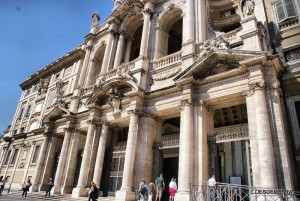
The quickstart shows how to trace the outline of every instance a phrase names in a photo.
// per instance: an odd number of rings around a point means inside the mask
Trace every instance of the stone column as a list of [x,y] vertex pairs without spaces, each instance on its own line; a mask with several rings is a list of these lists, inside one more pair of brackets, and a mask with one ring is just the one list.
[[85,144],[82,161],[80,170],[78,182],[77,187],[73,189],[72,196],[74,198],[78,198],[81,196],[85,196],[86,194],[86,190],[85,188],[87,184],[88,175],[89,171],[89,166],[92,149],[92,143],[94,136],[95,131],[95,127],[96,127],[93,121],[90,120],[88,123],[89,123],[89,126]]
[[69,152],[70,152],[67,162],[66,167],[66,174],[65,178],[63,182],[63,187],[61,191],[63,193],[72,193],[72,191],[74,180],[75,173],[76,169],[77,161],[77,157],[79,149],[80,143],[80,137],[78,133],[74,132],[71,140]]
[[194,63],[195,59],[195,49],[194,30],[194,1],[192,0],[186,0],[185,3],[185,12],[183,16],[183,31],[182,58],[183,58],[182,65],[183,70],[184,70]]
[[146,8],[145,10],[144,8],[143,15],[144,19],[143,22],[143,26],[141,42],[140,51],[140,57],[144,57],[147,58],[148,43],[149,39],[150,29],[150,15],[151,11],[150,8]]
[[108,39],[106,43],[106,47],[105,51],[102,65],[101,70],[101,74],[105,73],[109,70],[109,66],[111,58],[112,49],[113,49],[114,40],[114,36],[115,32],[114,29],[114,25],[112,25],[114,24],[110,25],[109,30]]
[[198,106],[198,122],[197,120],[198,126],[197,128],[198,142],[198,181],[207,181],[208,179],[208,148],[207,139],[208,131],[207,133],[208,122],[208,118],[207,111],[206,107],[202,101],[201,101]]
[[124,52],[123,53],[124,45],[124,32],[122,31],[119,35],[119,39],[117,47],[115,60],[114,64],[114,68],[117,68],[121,64]]
[[137,140],[138,124],[138,115],[132,110],[129,111],[130,117],[128,136],[126,149],[124,167],[122,185],[120,190],[116,192],[116,200],[119,201],[134,201],[135,199],[135,194],[132,190],[133,174],[133,166],[135,163],[135,157]]
[[161,30],[159,25],[155,27],[155,33],[156,37],[155,42],[155,47],[154,60],[159,59],[161,56],[161,51],[162,53],[161,47],[162,49],[161,41],[162,33],[161,35],[162,30]]
[[73,131],[73,128],[67,128],[65,132],[65,134],[61,150],[58,163],[57,168],[55,175],[54,182],[54,186],[51,191],[52,192],[55,194],[59,194],[63,193],[61,191],[63,186],[63,182],[65,177],[66,161],[67,163],[69,149],[71,136]]
[[95,71],[97,66],[97,62],[96,59],[91,59],[90,62],[88,74],[86,80],[86,86],[89,86],[95,83],[92,82],[95,82],[96,78]]
[[37,192],[39,189],[39,183],[41,176],[43,166],[45,157],[46,157],[47,150],[50,139],[50,136],[48,135],[46,135],[44,139],[44,141],[42,145],[38,159],[36,166],[32,183],[32,190],[33,192]]
[[108,132],[108,125],[104,123],[102,126],[102,128],[99,143],[98,148],[96,161],[94,174],[93,181],[99,186],[100,186],[101,178],[102,177],[103,163],[105,154],[105,150],[107,138]]
[[124,63],[128,63],[130,60],[131,49],[132,43],[132,37],[128,36],[127,40],[126,49],[124,61]]
[[273,149],[271,135],[269,121],[265,92],[264,87],[265,89],[264,81],[259,81],[261,82],[249,83],[250,87],[254,92],[255,111],[256,119],[256,129],[259,155],[260,173],[260,186],[268,188],[277,188],[276,180]]
[[252,165],[251,163],[252,168],[252,172],[253,186],[260,186],[260,170],[259,159],[258,144],[256,130],[256,122],[254,97],[252,96],[252,92],[250,93],[249,91],[245,91],[244,94],[245,98],[246,96],[247,113],[248,121],[249,133],[251,152],[251,157]]
[[194,126],[193,125],[194,120],[193,119],[193,106],[191,102],[191,100],[184,100],[182,101],[181,102],[181,119],[183,124],[181,124],[180,135],[179,157],[179,161],[178,184],[178,192],[174,199],[177,201],[189,201],[190,199],[190,188],[191,176],[192,156],[192,139]]
[[282,182],[283,186],[278,186],[279,188],[292,189],[293,189],[293,176],[291,168],[292,168],[291,159],[289,152],[289,144],[287,138],[287,133],[284,126],[284,120],[282,108],[282,102],[281,98],[282,94],[279,81],[277,79],[274,74],[274,83],[270,84],[269,90],[268,91],[270,102],[270,107],[273,108],[273,125],[274,123],[273,131],[275,134],[274,138],[277,134],[277,140],[278,144],[274,146],[278,146],[278,153],[281,160],[277,160],[281,162],[281,164],[277,166],[283,169],[282,170],[283,175]]
[[185,3],[186,4],[185,9],[185,13],[183,19],[183,43],[191,42],[194,41],[194,5],[193,0],[186,0]]

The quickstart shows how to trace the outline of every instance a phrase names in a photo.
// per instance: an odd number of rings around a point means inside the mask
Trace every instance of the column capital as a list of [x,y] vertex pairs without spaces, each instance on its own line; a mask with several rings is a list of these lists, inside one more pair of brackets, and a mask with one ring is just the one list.
[[185,106],[192,106],[193,104],[192,100],[190,99],[184,99],[180,101],[180,107],[179,105],[181,111],[182,110],[183,110]]
[[87,120],[86,123],[90,125],[99,126],[100,124],[100,122],[95,120],[96,119],[89,119],[91,120]]
[[139,115],[140,113],[140,111],[136,108],[132,109],[127,110],[127,114],[131,116],[132,115]]

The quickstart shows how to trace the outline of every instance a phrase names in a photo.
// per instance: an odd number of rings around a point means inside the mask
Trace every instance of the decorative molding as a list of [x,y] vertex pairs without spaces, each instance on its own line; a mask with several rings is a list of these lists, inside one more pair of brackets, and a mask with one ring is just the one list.
[[167,79],[172,77],[179,73],[181,71],[181,67],[176,67],[178,68],[175,68],[161,72],[162,73],[152,74],[152,79],[156,81],[159,81]]

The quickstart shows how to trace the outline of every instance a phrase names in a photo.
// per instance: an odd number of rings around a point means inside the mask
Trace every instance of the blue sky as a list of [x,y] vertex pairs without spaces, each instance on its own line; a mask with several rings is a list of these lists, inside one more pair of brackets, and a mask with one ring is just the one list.
[[0,82],[0,136],[12,121],[21,93],[19,85],[29,76],[45,66],[51,63],[84,42],[84,37],[89,33],[91,25],[91,16],[93,12],[98,11],[101,17],[100,23],[103,23],[113,9],[113,0],[0,0],[0,73],[1,77]]

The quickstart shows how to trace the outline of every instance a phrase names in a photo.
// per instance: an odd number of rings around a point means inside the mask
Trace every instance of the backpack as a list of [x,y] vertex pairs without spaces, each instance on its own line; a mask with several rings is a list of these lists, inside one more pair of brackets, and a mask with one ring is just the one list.
[[147,191],[147,187],[149,187],[145,184],[144,184],[141,189],[142,192],[146,192]]
[[93,194],[95,195],[93,195],[96,200],[98,197],[99,197],[98,192],[99,189],[95,186],[94,185],[94,190]]

